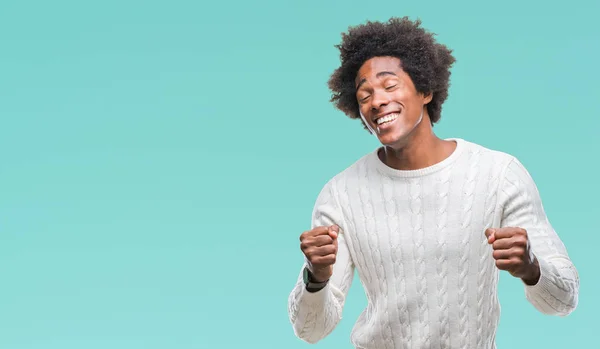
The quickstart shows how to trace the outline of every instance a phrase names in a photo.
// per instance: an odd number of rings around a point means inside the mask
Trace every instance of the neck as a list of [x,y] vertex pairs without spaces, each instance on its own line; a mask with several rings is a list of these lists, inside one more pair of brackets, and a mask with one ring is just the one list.
[[401,145],[393,146],[384,146],[379,153],[380,159],[389,167],[399,170],[415,170],[428,167],[440,162],[449,156],[454,150],[456,146],[455,142],[443,140],[437,137],[434,132],[427,117],[406,139]]

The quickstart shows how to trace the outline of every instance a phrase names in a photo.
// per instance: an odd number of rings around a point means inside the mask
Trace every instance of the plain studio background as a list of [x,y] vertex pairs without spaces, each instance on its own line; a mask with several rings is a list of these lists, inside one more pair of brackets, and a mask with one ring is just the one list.
[[[312,206],[324,182],[378,145],[373,137],[330,105],[326,80],[339,62],[335,45],[349,25],[407,15],[438,34],[438,40],[452,48],[457,59],[441,123],[434,128],[441,137],[459,137],[514,154],[527,166],[539,187],[548,216],[568,248],[581,277],[580,306],[569,318],[544,317],[525,301],[522,283],[503,272],[500,287],[502,314],[497,340],[499,348],[561,348],[596,343],[597,315],[600,310],[598,268],[598,161],[600,28],[597,24],[598,1],[574,1],[552,5],[544,1],[506,1],[495,4],[460,1],[401,2],[397,1],[248,1],[226,2],[168,1],[89,1],[5,1],[0,7],[0,349],[309,348],[294,337],[287,315],[287,299],[302,264],[298,235],[309,226]],[[348,348],[350,329],[367,302],[356,277],[339,327],[318,348]]]

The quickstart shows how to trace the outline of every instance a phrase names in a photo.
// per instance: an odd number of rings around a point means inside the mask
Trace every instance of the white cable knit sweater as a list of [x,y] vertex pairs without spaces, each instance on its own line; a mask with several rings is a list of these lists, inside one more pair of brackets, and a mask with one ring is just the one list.
[[493,349],[500,310],[497,294],[498,271],[484,233],[487,227],[517,226],[527,230],[533,251],[540,263],[541,277],[535,286],[522,285],[528,301],[542,313],[565,316],[575,309],[578,300],[579,278],[565,248],[546,217],[536,185],[522,164],[515,157],[460,139],[454,139],[457,143],[457,149],[446,160],[425,169],[406,171],[392,169],[381,162],[375,152],[368,154],[330,180],[318,196],[313,213],[312,227],[336,224],[342,229],[338,239],[339,250],[332,278],[325,288],[312,294],[305,290],[301,272],[289,298],[289,316],[296,335],[306,342],[315,343],[330,334],[341,318],[346,296],[356,269],[366,294],[369,304],[355,324],[350,340],[356,348],[412,348],[425,349],[434,348]]

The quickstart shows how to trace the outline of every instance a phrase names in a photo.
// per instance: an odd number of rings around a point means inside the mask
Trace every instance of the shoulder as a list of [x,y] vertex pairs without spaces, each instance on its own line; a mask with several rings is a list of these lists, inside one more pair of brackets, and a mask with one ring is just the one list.
[[374,150],[362,155],[352,163],[348,166],[340,171],[334,176],[329,180],[335,184],[340,183],[353,182],[357,180],[362,177],[368,176],[375,169],[373,165],[376,160],[377,155],[376,150]]
[[344,196],[346,189],[350,186],[354,186],[359,185],[361,178],[372,177],[373,175],[373,165],[374,157],[377,157],[375,150],[362,155],[357,159],[346,167],[337,172],[337,173],[326,180],[321,190],[321,195],[331,195],[336,196],[340,195]]
[[481,155],[479,163],[487,168],[492,177],[498,178],[502,186],[520,184],[520,186],[536,186],[531,175],[528,170],[518,157],[512,154],[499,150],[487,147],[471,142],[465,141],[466,148],[471,149],[471,152],[477,152]]
[[496,149],[473,142],[466,140],[461,140],[463,143],[467,154],[477,154],[477,160],[480,165],[489,167],[495,172],[499,171],[502,172],[506,171],[511,164],[516,163],[520,164],[518,159],[513,155],[509,153]]

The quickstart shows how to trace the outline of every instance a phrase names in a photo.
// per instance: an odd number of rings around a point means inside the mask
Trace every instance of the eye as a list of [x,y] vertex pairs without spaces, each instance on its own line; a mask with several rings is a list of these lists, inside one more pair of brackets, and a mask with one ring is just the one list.
[[364,97],[359,100],[362,104],[363,103],[367,101],[367,99],[371,96],[369,95],[368,95]]
[[388,86],[384,89],[389,90],[397,86],[396,84]]

